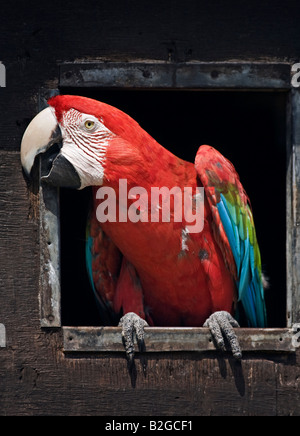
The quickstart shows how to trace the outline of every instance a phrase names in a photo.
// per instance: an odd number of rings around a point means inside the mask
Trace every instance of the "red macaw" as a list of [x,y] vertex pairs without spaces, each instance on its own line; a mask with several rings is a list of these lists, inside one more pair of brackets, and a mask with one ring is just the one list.
[[[81,189],[87,186],[93,186],[93,207],[90,212],[87,230],[86,255],[89,276],[103,313],[120,314],[125,348],[130,361],[133,357],[133,332],[137,337],[139,345],[143,346],[144,325],[172,326],[205,326],[209,327],[218,347],[225,350],[224,335],[229,340],[234,357],[241,358],[241,350],[232,327],[239,327],[233,316],[240,301],[250,326],[264,327],[266,323],[266,314],[260,256],[249,199],[232,164],[215,149],[206,145],[199,147],[194,164],[180,159],[164,148],[147,133],[129,116],[116,108],[95,100],[78,96],[60,95],[48,100],[49,107],[40,112],[29,125],[23,137],[21,148],[21,158],[24,171],[29,175],[32,169],[36,155],[41,154],[42,164],[41,180],[54,185]],[[203,229],[198,232],[190,232],[184,219],[180,222],[174,222],[174,201],[171,205],[171,218],[169,222],[153,222],[141,219],[149,209],[137,206],[136,214],[140,213],[141,220],[122,220],[99,222],[96,211],[105,199],[98,192],[99,187],[113,188],[118,203],[121,179],[126,181],[128,189],[138,186],[150,193],[152,187],[179,187],[183,192],[185,187],[191,187],[195,195],[197,187],[204,187],[204,218]],[[133,202],[129,197],[127,207],[132,206]]]

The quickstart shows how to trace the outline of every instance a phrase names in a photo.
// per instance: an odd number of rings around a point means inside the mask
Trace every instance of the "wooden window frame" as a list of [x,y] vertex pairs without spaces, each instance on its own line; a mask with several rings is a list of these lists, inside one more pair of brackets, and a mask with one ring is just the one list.
[[[285,91],[288,95],[286,117],[287,134],[286,141],[287,158],[286,179],[286,237],[287,307],[286,312],[287,328],[260,329],[246,328],[237,329],[237,333],[244,351],[270,351],[293,352],[298,348],[300,331],[300,272],[300,88],[295,76],[297,70],[287,63],[183,63],[137,62],[116,63],[112,62],[97,62],[95,63],[64,63],[59,66],[59,89],[65,88],[152,89],[192,90]],[[60,244],[59,190],[46,185],[40,187],[40,282],[39,297],[42,328],[62,328],[64,352],[107,352],[122,351],[121,331],[120,327],[76,327],[62,326],[61,317]],[[208,330],[204,328],[160,328],[153,327],[145,329],[147,352],[168,351],[206,351],[215,349]],[[60,92],[56,90],[40,89],[39,110],[45,107],[47,98]]]

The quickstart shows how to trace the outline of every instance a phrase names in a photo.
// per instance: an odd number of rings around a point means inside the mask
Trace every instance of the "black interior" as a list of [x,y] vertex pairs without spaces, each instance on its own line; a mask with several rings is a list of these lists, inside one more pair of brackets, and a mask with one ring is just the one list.
[[[113,90],[85,89],[61,89],[61,94],[74,94],[88,96],[115,106],[129,114],[149,133],[161,144],[183,159],[193,162],[198,148],[202,144],[212,145],[232,161],[251,200],[258,239],[260,245],[263,268],[270,281],[270,287],[266,292],[269,327],[284,327],[286,323],[286,201],[286,92],[195,91]],[[85,268],[85,226],[87,212],[91,191],[87,188],[81,191],[61,189],[62,310],[63,325],[101,325],[93,294],[89,284]]]

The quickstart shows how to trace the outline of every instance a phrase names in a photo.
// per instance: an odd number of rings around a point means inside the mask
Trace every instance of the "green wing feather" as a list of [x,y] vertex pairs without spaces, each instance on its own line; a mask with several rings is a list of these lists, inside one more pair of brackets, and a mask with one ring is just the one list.
[[258,327],[265,327],[267,322],[262,279],[261,257],[256,235],[252,213],[248,197],[241,184],[233,165],[216,150],[208,146],[201,146],[197,154],[195,165],[205,189],[208,200],[213,212],[214,223],[217,229],[220,247],[224,255],[227,265],[233,273],[236,281],[238,292],[238,299],[243,305],[249,326]]

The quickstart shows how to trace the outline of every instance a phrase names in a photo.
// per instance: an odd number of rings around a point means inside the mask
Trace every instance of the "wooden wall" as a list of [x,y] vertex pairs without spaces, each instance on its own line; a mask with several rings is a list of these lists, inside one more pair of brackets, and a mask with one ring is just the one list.
[[28,190],[22,175],[19,159],[20,140],[27,125],[36,113],[39,88],[57,88],[58,64],[62,62],[97,60],[123,61],[132,60],[154,60],[178,62],[235,60],[285,62],[293,63],[300,60],[300,7],[298,1],[254,1],[206,2],[200,0],[174,3],[170,1],[156,2],[122,0],[73,2],[55,0],[47,3],[29,0],[25,2],[3,3],[0,8],[0,60],[5,64],[7,76],[6,88],[0,88],[0,319],[6,328],[7,346],[0,349],[0,415],[79,415],[124,415],[279,415],[300,414],[300,353],[246,353],[241,363],[234,362],[230,356],[223,358],[215,352],[150,353],[147,357],[147,370],[145,376],[138,358],[135,377],[129,376],[123,353],[89,354],[63,354],[61,329],[41,330],[38,297],[39,279],[39,231],[38,196]]

